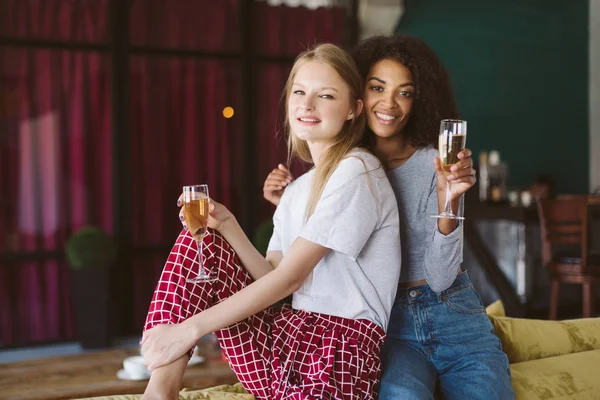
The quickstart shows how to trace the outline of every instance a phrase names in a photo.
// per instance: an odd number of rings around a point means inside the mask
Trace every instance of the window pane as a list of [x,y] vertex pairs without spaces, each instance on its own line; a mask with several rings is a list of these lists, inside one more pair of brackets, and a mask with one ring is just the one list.
[[36,39],[87,42],[107,42],[109,37],[108,32],[108,0],[1,0],[0,5],[0,36]]
[[239,0],[133,0],[130,21],[130,35],[132,44],[141,46],[162,47],[191,50],[209,50],[218,51],[235,50],[239,48],[240,27]]
[[46,50],[22,50],[11,48],[0,48],[0,71],[2,114],[0,121],[3,133],[0,150],[0,184],[1,192],[0,251],[50,251],[63,249],[65,238],[84,224],[95,224],[110,232],[112,228],[112,157],[110,97],[110,57],[98,53]]

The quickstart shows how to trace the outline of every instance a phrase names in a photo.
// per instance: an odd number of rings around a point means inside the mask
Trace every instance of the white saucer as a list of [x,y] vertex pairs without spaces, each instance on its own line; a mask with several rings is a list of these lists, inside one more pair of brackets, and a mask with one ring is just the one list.
[[187,365],[189,366],[194,365],[201,363],[205,361],[205,358],[202,356],[194,354],[189,360]]
[[[125,380],[131,380],[135,381],[144,380],[148,380],[150,377],[149,373],[147,376],[140,378],[132,378],[124,369],[120,369],[117,373],[117,377],[120,379]],[[199,364],[205,361],[205,357],[198,355],[193,355],[189,360],[187,366],[191,366],[194,365]]]
[[135,381],[144,380],[148,380],[150,377],[150,375],[140,378],[132,378],[124,369],[120,369],[117,373],[117,377],[120,379],[125,380],[131,380]]

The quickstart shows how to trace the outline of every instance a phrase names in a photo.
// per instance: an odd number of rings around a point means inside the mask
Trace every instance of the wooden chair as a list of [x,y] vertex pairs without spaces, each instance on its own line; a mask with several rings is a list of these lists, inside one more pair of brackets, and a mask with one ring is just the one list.
[[538,200],[538,211],[541,228],[542,246],[542,262],[548,270],[552,279],[549,320],[557,320],[557,313],[560,283],[583,284],[583,317],[589,318],[595,316],[595,298],[594,285],[600,283],[600,263],[596,260],[590,260],[588,252],[588,196],[566,196],[551,200]]

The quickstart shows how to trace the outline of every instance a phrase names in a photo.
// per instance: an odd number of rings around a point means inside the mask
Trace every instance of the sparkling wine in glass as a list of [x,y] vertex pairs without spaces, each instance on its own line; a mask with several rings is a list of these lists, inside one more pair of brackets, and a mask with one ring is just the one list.
[[[451,167],[459,161],[458,154],[466,147],[467,122],[463,120],[445,119],[441,121],[439,137],[439,155],[443,172],[446,177],[451,173]],[[451,205],[451,181],[447,181],[446,190],[446,195],[444,211],[438,215],[431,216],[437,218],[456,219],[461,220],[465,217],[455,215],[452,210]]]
[[210,201],[209,194],[208,185],[202,183],[202,185],[183,186],[183,197],[184,201],[183,208],[184,216],[186,223],[188,229],[196,241],[198,246],[198,253],[199,271],[196,277],[186,279],[190,283],[210,282],[216,280],[216,276],[207,273],[204,269],[203,244],[203,240],[207,232]]

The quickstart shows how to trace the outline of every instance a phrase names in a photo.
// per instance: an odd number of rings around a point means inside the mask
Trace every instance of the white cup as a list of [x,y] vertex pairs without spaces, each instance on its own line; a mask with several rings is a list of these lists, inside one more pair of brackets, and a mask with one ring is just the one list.
[[143,356],[133,356],[126,358],[123,362],[123,367],[129,378],[134,379],[148,379],[151,373],[146,367],[143,362]]

